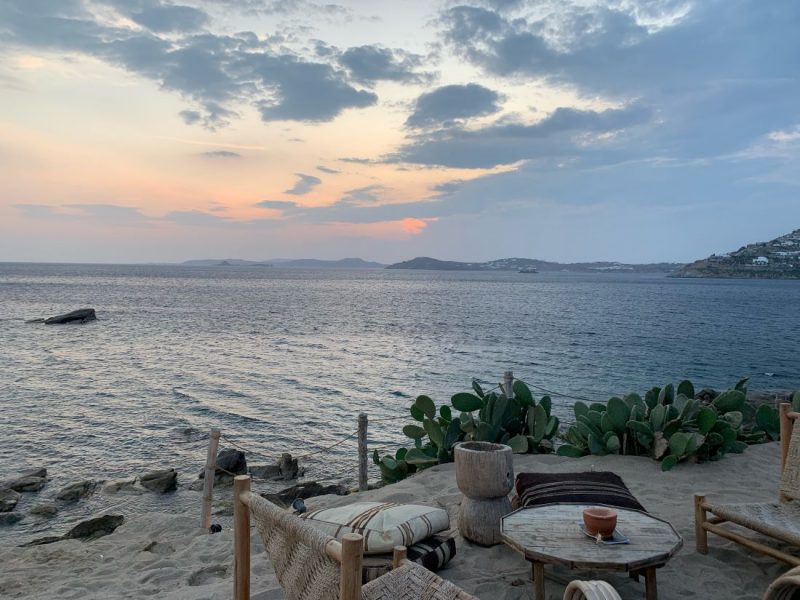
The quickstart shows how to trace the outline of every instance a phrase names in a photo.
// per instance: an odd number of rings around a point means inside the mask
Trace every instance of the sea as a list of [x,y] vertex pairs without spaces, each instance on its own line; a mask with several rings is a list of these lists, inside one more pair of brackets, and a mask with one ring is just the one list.
[[[283,269],[276,267],[211,267],[0,263],[0,480],[39,466],[47,466],[50,481],[40,493],[23,495],[18,512],[51,498],[66,484],[84,479],[114,480],[164,468],[177,468],[182,491],[173,495],[94,495],[48,519],[27,516],[14,526],[0,526],[0,545],[65,531],[73,522],[101,512],[140,513],[152,510],[199,513],[200,493],[184,491],[203,468],[209,429],[222,430],[222,447],[245,447],[251,464],[268,464],[284,452],[300,455],[310,480],[355,482],[357,460],[356,430],[358,413],[369,414],[369,448],[391,451],[404,441],[400,428],[409,421],[407,408],[417,395],[426,394],[442,405],[477,378],[486,389],[497,386],[506,370],[531,385],[537,398],[549,390],[557,416],[569,422],[575,397],[595,401],[688,378],[700,387],[724,388],[749,375],[752,391],[800,389],[800,281],[683,279],[621,272],[549,273]],[[94,306],[98,319],[91,323],[51,326],[25,321]],[[379,479],[377,469],[371,465],[370,478]]]

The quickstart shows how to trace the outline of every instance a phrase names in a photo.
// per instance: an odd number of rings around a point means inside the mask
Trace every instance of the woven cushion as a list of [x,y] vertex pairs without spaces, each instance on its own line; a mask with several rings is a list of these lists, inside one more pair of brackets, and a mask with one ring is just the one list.
[[[454,557],[456,553],[455,539],[451,536],[445,535],[435,535],[415,544],[407,549],[407,559],[420,565],[433,572],[438,571]],[[365,557],[362,568],[362,582],[367,583],[390,571],[392,567],[392,554],[382,554]]]
[[632,494],[619,476],[611,472],[583,472],[579,473],[521,473],[516,477],[515,487],[520,507],[559,503],[594,504],[602,504],[623,508],[645,511],[644,508]]
[[365,502],[327,509],[308,512],[302,515],[310,524],[337,539],[341,539],[344,534],[354,532],[364,536],[365,554],[377,554],[391,552],[394,546],[403,545],[409,547],[426,538],[449,527],[448,513],[443,509],[417,505],[405,505],[390,503]]

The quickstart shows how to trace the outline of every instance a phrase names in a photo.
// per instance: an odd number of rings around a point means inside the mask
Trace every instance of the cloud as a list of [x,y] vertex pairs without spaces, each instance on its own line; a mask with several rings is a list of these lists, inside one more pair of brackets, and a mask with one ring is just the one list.
[[431,222],[437,219],[420,219],[410,217],[395,220],[366,222],[337,222],[319,223],[312,225],[309,232],[313,237],[330,236],[354,238],[373,238],[381,240],[405,240],[422,234]]
[[447,85],[421,95],[416,100],[413,113],[407,118],[406,125],[415,128],[440,126],[474,117],[488,115],[499,111],[500,94],[483,86],[473,83],[465,85]]
[[74,215],[65,214],[57,211],[56,207],[42,204],[25,203],[11,205],[21,212],[26,217],[34,219],[42,219],[51,220],[75,218]]
[[341,171],[322,165],[318,165],[316,168],[320,171],[324,173],[331,174],[339,174]]
[[393,81],[418,83],[427,81],[431,78],[430,74],[417,72],[423,63],[424,56],[407,52],[401,49],[392,49],[374,45],[363,45],[345,50],[339,57],[340,64],[346,68],[354,80],[362,83],[373,84],[377,81]]
[[202,152],[202,156],[213,159],[217,158],[228,159],[234,159],[241,158],[242,155],[236,152],[225,150],[211,150],[211,151]]
[[388,190],[385,186],[377,184],[367,186],[346,191],[344,196],[340,199],[340,203],[356,205],[372,204],[378,201],[383,193]]
[[611,5],[570,1],[562,2],[556,10],[539,10],[527,15],[509,16],[481,7],[462,5],[446,10],[441,19],[446,41],[455,52],[492,75],[543,78],[556,83],[569,83],[588,93],[637,95],[682,93],[720,81],[786,77],[800,69],[800,53],[786,51],[785,43],[793,37],[800,14],[800,5],[790,0],[778,0],[767,13],[759,0],[739,0],[733,5],[721,0],[690,3],[678,0],[664,3],[620,2]]
[[257,15],[261,14],[287,16],[299,14],[306,16],[311,14],[324,17],[331,21],[352,20],[352,12],[348,7],[333,3],[320,4],[306,0],[201,0],[210,5],[221,5],[228,9],[235,10],[250,15]]
[[461,189],[464,183],[464,180],[453,180],[451,181],[445,182],[432,186],[431,190],[438,193],[442,195],[449,195],[453,194]]
[[73,0],[55,3],[31,2],[27,0],[5,0],[0,6],[0,20],[3,24],[0,40],[13,46],[67,53],[85,54],[153,81],[161,88],[178,94],[196,105],[181,112],[180,117],[188,124],[198,124],[211,129],[223,127],[238,116],[237,108],[246,104],[256,107],[264,121],[285,120],[319,122],[332,120],[346,109],[371,106],[377,102],[377,96],[372,92],[356,88],[348,82],[347,73],[326,62],[314,62],[288,50],[280,38],[260,37],[250,31],[229,35],[187,32],[173,29],[180,24],[169,20],[178,15],[186,22],[189,13],[175,9],[187,8],[150,0],[138,0],[131,3],[114,0],[111,4],[124,15],[140,8],[153,11],[149,20],[173,27],[168,36],[161,30],[139,30],[116,24],[89,11],[93,5]]
[[147,223],[149,218],[142,214],[139,209],[134,207],[103,203],[91,204],[80,203],[76,204],[51,205],[41,204],[17,204],[13,205],[25,216],[32,219],[51,220],[81,220],[90,219],[100,222],[121,225],[142,225]]
[[264,121],[289,120],[316,122],[332,120],[346,108],[363,108],[377,104],[377,97],[374,93],[357,89],[346,83],[341,73],[326,64],[306,62],[291,56],[270,57],[262,55],[243,58],[254,75],[260,79],[262,85],[273,90],[273,97],[267,100],[260,100],[255,103]]
[[379,160],[375,159],[366,158],[358,157],[342,157],[337,159],[338,161],[347,163],[360,164],[376,164],[380,162]]
[[209,17],[205,12],[195,7],[173,4],[159,0],[99,0],[103,3],[112,6],[136,23],[156,33],[189,32],[196,31],[209,23]]
[[180,225],[193,226],[208,226],[231,225],[236,224],[226,217],[214,215],[198,210],[187,210],[183,211],[173,211],[164,216],[163,219]]
[[256,207],[276,210],[280,210],[284,212],[294,212],[302,207],[297,203],[292,201],[264,200],[255,204]]
[[128,224],[144,222],[147,219],[138,208],[111,204],[66,204],[66,208],[76,209],[80,211],[84,214],[100,221],[118,224]]
[[303,195],[309,193],[314,188],[321,183],[321,179],[317,177],[300,173],[295,173],[298,179],[292,188],[284,191],[284,193],[292,195]]
[[419,136],[387,158],[387,162],[403,162],[459,168],[490,168],[539,157],[564,156],[583,153],[595,145],[607,150],[614,140],[605,136],[648,122],[652,114],[648,107],[636,103],[622,108],[597,111],[559,108],[543,119],[533,124],[515,123],[498,123],[475,129],[467,129],[460,127],[438,130]]

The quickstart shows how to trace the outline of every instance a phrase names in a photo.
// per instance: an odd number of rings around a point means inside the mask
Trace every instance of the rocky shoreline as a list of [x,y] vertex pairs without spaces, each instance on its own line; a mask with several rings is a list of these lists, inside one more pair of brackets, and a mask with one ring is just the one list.
[[[61,513],[75,507],[96,495],[105,496],[123,495],[133,497],[145,494],[164,495],[182,491],[200,493],[204,485],[204,470],[188,484],[179,485],[178,472],[175,468],[161,469],[111,480],[95,479],[78,480],[63,486],[48,500],[39,495],[49,484],[48,468],[41,467],[31,470],[24,470],[15,476],[0,482],[0,530],[12,527],[27,519],[44,525]],[[229,497],[234,475],[250,474],[255,481],[270,482],[279,488],[274,492],[263,492],[264,497],[282,506],[288,506],[297,498],[305,499],[324,494],[344,495],[351,491],[344,483],[327,484],[303,479],[305,470],[291,454],[284,453],[272,464],[260,464],[248,465],[244,451],[226,447],[218,453],[214,479],[216,507],[214,514],[218,516],[228,516],[233,513]],[[125,522],[126,516],[118,513],[112,507],[74,525],[63,534],[38,537],[21,544],[22,547],[49,544],[68,539],[92,540],[108,535]],[[29,497],[28,508],[24,511],[17,508],[25,496]]]

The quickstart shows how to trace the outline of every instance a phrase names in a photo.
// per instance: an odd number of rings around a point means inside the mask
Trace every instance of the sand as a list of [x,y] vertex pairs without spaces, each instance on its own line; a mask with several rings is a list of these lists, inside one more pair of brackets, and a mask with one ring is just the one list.
[[[155,514],[130,518],[111,535],[91,542],[70,540],[40,547],[0,549],[0,598],[96,599],[157,597],[161,599],[222,599],[231,597],[232,537],[229,518],[224,532],[212,536],[197,531],[198,514],[182,516]],[[744,454],[729,456],[718,462],[699,465],[680,465],[668,473],[662,473],[657,463],[645,458],[611,456],[570,459],[553,456],[516,456],[515,471],[559,472],[590,470],[615,470],[650,512],[671,522],[684,538],[684,548],[658,573],[659,597],[663,600],[716,599],[723,600],[760,598],[769,583],[789,567],[715,536],[710,537],[710,554],[703,556],[694,551],[692,493],[704,492],[713,500],[736,502],[775,501],[779,477],[779,446],[775,443],[751,447]],[[459,538],[456,558],[439,574],[485,600],[508,600],[533,597],[529,566],[521,556],[503,545],[483,549]],[[375,500],[440,505],[448,510],[454,527],[460,496],[455,481],[453,464],[434,467],[401,483],[345,497],[325,496],[306,501],[310,509],[364,500]],[[259,540],[254,536],[252,566],[252,597],[256,600],[279,599],[283,596]],[[644,586],[620,574],[578,573],[557,568],[554,575],[566,578],[602,578],[615,585],[624,599],[644,598]],[[561,599],[564,585],[548,580],[548,598]]]

